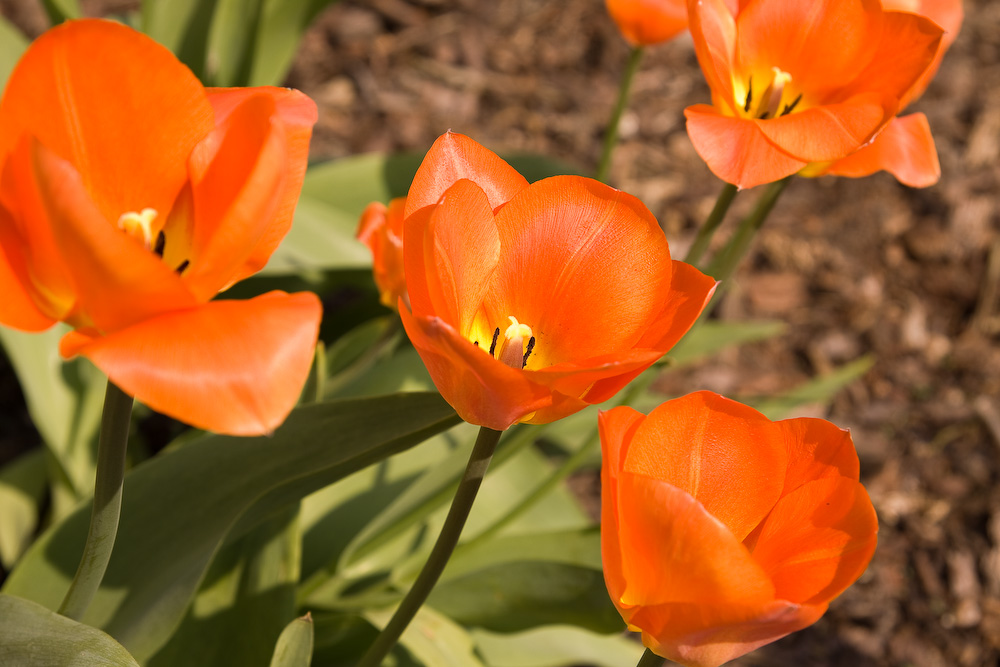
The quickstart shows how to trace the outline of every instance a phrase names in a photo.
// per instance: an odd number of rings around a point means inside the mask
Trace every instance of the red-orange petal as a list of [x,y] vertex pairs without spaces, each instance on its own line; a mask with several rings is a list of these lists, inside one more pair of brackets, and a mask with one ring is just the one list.
[[945,30],[933,61],[917,82],[909,89],[900,104],[901,109],[921,95],[937,71],[945,52],[954,41],[960,30],[964,15],[961,0],[883,0],[883,6],[886,10],[916,13],[929,19]]
[[249,88],[210,88],[206,90],[210,102],[215,112],[216,124],[221,124],[228,115],[248,97],[266,94],[274,103],[274,115],[271,122],[282,126],[285,140],[284,149],[286,155],[285,172],[275,211],[271,215],[267,229],[259,239],[235,279],[240,280],[260,270],[267,262],[290,228],[308,163],[309,145],[313,127],[318,119],[317,106],[309,97],[296,90],[274,87],[253,87]]
[[933,137],[926,118],[922,112],[894,118],[871,143],[852,154],[833,163],[825,173],[851,177],[863,177],[881,170],[889,171],[902,183],[911,187],[929,187],[939,180],[941,172]]
[[528,185],[527,180],[501,158],[467,136],[449,131],[437,139],[425,156],[413,179],[407,198],[405,213],[406,218],[420,208],[437,203],[438,199],[459,179],[469,179],[478,185],[486,194],[492,208],[497,209]]
[[654,348],[667,352],[686,334],[697,320],[713,295],[718,283],[714,278],[703,273],[689,264],[678,260],[672,260],[672,275],[668,299],[656,322],[640,340],[637,346]]
[[685,30],[688,24],[686,0],[606,0],[607,10],[627,41],[634,46],[645,46],[657,44],[671,39]]
[[734,99],[732,77],[735,66],[735,54],[737,38],[736,25],[733,10],[724,0],[688,0],[688,8],[691,32],[698,61],[708,84],[713,92],[713,97],[720,99],[729,106],[732,113],[738,113]]
[[714,107],[706,105],[694,105],[685,109],[688,133],[696,150],[714,174],[726,182],[744,189],[776,181],[801,170],[807,163],[784,152],[770,142],[752,120],[721,115]]
[[765,520],[753,552],[753,557],[768,574],[774,583],[777,597],[798,603],[823,604],[840,594],[864,572],[876,548],[878,523],[873,506],[863,486],[855,480],[843,477],[829,477],[804,484],[781,499]]
[[653,411],[635,433],[625,465],[626,470],[666,482],[689,494],[731,531],[737,541],[741,541],[761,522],[777,501],[784,485],[787,455],[782,431],[758,412],[749,407],[707,391],[701,391],[663,403]]
[[56,155],[71,163],[82,175],[84,187],[105,219],[116,221],[121,214],[150,207],[165,215],[187,177],[186,158],[195,144],[213,128],[212,111],[200,82],[169,50],[131,28],[106,20],[69,21],[46,32],[33,42],[9,78],[0,108],[0,157],[8,153],[22,134],[31,134]]
[[[0,205],[0,294],[4,294],[0,304],[0,324],[25,331],[40,331],[48,328],[57,321],[43,314],[25,286],[23,273],[19,273],[5,253],[5,247],[11,248],[11,252],[19,252],[18,246],[9,244],[4,240],[10,237],[14,244],[19,244],[19,239],[7,236],[14,228],[14,224],[6,210]],[[16,257],[16,261],[23,264],[23,259]]]
[[859,477],[859,461],[850,432],[822,419],[812,418],[797,418],[779,421],[774,424],[783,433],[788,455],[788,462],[782,496],[787,495],[804,484],[821,479],[845,477],[857,481]]
[[149,250],[115,227],[114,223],[107,220],[90,199],[83,185],[81,177],[71,164],[55,155],[44,146],[35,144],[34,149],[34,163],[35,175],[48,215],[55,241],[66,269],[74,284],[79,315],[103,332],[110,332],[130,326],[166,311],[191,307],[197,302],[175,272]]
[[554,396],[550,390],[530,381],[524,373],[505,365],[458,334],[448,323],[437,317],[415,316],[401,302],[399,312],[408,337],[418,352],[438,390],[464,421],[497,430],[504,430],[526,416],[551,404]]
[[405,197],[394,198],[387,207],[380,202],[373,202],[366,207],[361,216],[356,237],[367,246],[372,254],[374,279],[380,293],[380,302],[387,307],[394,309],[400,296],[409,302],[404,272],[402,238],[403,210],[405,206]]
[[257,435],[269,433],[279,426],[298,399],[312,361],[322,309],[317,295],[307,292],[292,294],[271,292],[247,301],[215,301],[187,310],[169,312],[106,336],[90,338],[76,331],[64,336],[60,348],[63,356],[83,355],[104,371],[115,384],[155,410],[206,430],[236,435]]

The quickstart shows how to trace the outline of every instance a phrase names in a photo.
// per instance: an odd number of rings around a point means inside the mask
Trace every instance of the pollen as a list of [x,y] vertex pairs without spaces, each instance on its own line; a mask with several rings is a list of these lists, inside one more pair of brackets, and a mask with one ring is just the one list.
[[151,208],[145,208],[138,212],[128,212],[121,215],[117,223],[118,228],[122,230],[128,235],[142,242],[147,249],[152,249],[153,239],[154,235],[152,226],[158,215],[157,211]]

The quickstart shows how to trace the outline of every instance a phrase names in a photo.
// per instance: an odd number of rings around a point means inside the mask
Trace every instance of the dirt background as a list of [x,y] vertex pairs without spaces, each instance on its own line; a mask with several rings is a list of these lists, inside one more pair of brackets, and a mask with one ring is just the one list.
[[[912,108],[928,115],[944,171],[939,185],[923,190],[906,189],[885,173],[861,180],[839,178],[795,179],[761,232],[718,313],[724,319],[766,318],[787,321],[787,335],[732,351],[667,378],[662,389],[677,393],[706,388],[738,398],[774,394],[867,354],[876,360],[872,370],[837,396],[829,408],[809,407],[800,413],[822,416],[851,429],[861,457],[863,478],[881,519],[879,547],[867,572],[816,625],[732,663],[741,666],[820,665],[945,667],[997,665],[1000,654],[1000,228],[997,195],[1000,184],[1000,2],[965,0],[965,23],[934,81]],[[314,158],[332,158],[370,151],[424,150],[446,129],[466,133],[495,150],[543,152],[592,171],[629,50],[598,0],[345,0],[323,12],[307,35],[287,83],[310,94],[321,107],[313,148]],[[664,226],[676,257],[682,257],[722,186],[696,156],[684,130],[683,107],[709,99],[687,36],[648,50],[633,87],[609,181],[643,199]],[[8,369],[0,366],[1,440],[31,427]],[[33,34],[45,28],[33,1],[1,0],[1,12]],[[741,193],[716,241],[721,243],[763,189]],[[82,2],[90,14],[137,4]]]

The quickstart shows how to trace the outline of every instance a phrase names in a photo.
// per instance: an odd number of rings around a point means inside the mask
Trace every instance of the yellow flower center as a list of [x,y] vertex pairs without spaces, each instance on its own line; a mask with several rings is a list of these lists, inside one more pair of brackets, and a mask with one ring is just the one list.
[[151,208],[145,208],[139,212],[128,212],[121,215],[117,223],[118,227],[122,230],[129,236],[138,240],[148,249],[152,249],[153,245],[153,230],[152,225],[158,215],[157,211]]
[[802,98],[801,94],[792,99],[787,85],[792,81],[791,75],[777,67],[772,67],[770,80],[767,86],[755,93],[753,75],[748,78],[745,88],[737,80],[735,93],[738,101],[742,100],[742,106],[745,117],[762,119],[773,118],[791,113],[798,105]]
[[[503,340],[499,340],[501,332],[499,327],[495,328],[493,334],[489,352],[493,356],[510,367],[520,369],[524,367],[535,346],[535,338],[531,329],[528,325],[521,323],[513,316],[507,316],[511,323],[503,333]],[[479,346],[478,340],[473,343]]]

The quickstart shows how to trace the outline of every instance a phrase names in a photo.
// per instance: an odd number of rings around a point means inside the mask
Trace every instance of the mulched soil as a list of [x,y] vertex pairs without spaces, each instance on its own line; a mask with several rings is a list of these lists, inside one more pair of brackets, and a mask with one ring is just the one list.
[[[907,189],[885,173],[864,179],[796,179],[781,198],[718,312],[723,319],[767,318],[788,322],[788,332],[776,340],[750,345],[668,376],[661,387],[672,394],[708,388],[734,397],[774,394],[867,354],[875,359],[873,370],[838,395],[828,410],[814,405],[802,411],[851,428],[862,462],[862,476],[881,519],[880,545],[870,568],[816,625],[733,663],[737,665],[822,665],[939,667],[997,665],[1000,651],[1000,275],[1000,2],[965,0],[966,21],[932,85],[912,109],[926,113],[935,135],[943,172],[940,184],[925,190]],[[599,0],[556,2],[549,0],[346,0],[326,10],[308,33],[287,83],[310,94],[321,107],[313,148],[317,160],[371,151],[423,151],[446,129],[466,133],[495,150],[542,152],[592,170],[628,51]],[[683,107],[709,99],[688,37],[648,50],[635,83],[610,178],[612,184],[640,197],[664,225],[675,256],[682,257],[721,186],[696,155],[684,131]],[[0,12],[35,32],[45,27],[23,2],[2,0]],[[749,209],[761,189],[741,194],[717,241],[724,241],[734,220]],[[0,401],[17,391],[0,382]],[[3,430],[24,421],[3,416]],[[96,12],[101,3],[83,3]]]

